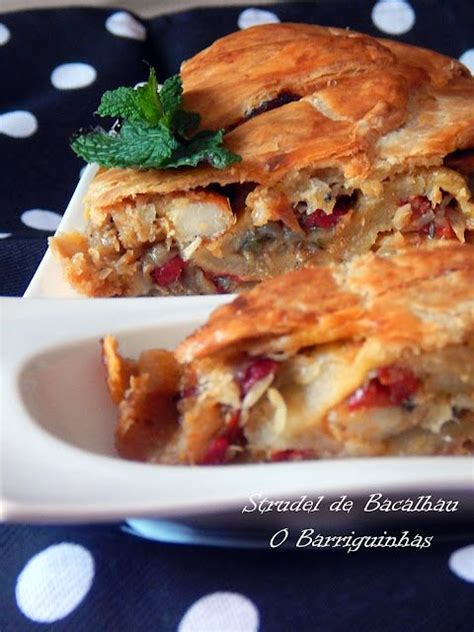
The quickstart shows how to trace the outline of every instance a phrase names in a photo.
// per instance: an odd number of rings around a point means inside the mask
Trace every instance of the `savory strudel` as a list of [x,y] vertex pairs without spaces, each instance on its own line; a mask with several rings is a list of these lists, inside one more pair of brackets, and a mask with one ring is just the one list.
[[408,249],[395,256],[368,253],[343,264],[304,268],[270,279],[213,312],[207,323],[179,345],[175,353],[153,350],[145,352],[136,363],[119,356],[116,341],[108,336],[103,343],[109,386],[120,411],[116,445],[123,456],[157,462],[199,464],[295,460],[345,456],[463,454],[474,453],[474,246],[447,242]]
[[267,278],[307,264],[322,265],[374,250],[391,252],[430,240],[473,241],[474,207],[470,178],[474,172],[474,80],[462,63],[431,51],[344,30],[300,24],[276,24],[253,27],[224,37],[182,65],[183,105],[201,116],[201,129],[224,130],[224,144],[239,160],[220,170],[207,163],[170,169],[100,168],[85,197],[86,231],[57,235],[51,246],[62,261],[67,279],[77,290],[90,296],[124,296],[226,293],[248,288]]

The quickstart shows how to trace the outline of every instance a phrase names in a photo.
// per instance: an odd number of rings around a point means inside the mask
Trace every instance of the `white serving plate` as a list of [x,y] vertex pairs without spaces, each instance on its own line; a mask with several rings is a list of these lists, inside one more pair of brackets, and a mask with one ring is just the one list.
[[[132,356],[153,345],[170,349],[205,320],[212,309],[233,297],[210,297],[60,300],[83,298],[65,282],[59,263],[48,249],[24,296],[32,300],[2,299],[1,329],[2,355],[0,368],[2,377],[0,515],[5,521],[66,522],[119,520],[137,516],[128,522],[127,531],[160,541],[249,546],[268,542],[267,534],[282,526],[307,528],[315,519],[305,514],[242,514],[241,510],[255,492],[275,499],[324,496],[328,499],[342,495],[361,500],[374,491],[404,497],[431,493],[462,500],[462,512],[436,516],[441,531],[452,531],[456,522],[464,526],[469,520],[465,508],[472,497],[473,478],[472,461],[466,457],[329,460],[315,462],[192,468],[149,465],[120,460],[115,453],[113,439],[116,411],[108,398],[101,368],[98,341],[106,332],[118,335],[123,352]],[[317,513],[318,529],[329,533],[356,528],[372,529],[397,525],[397,514],[371,515],[369,520],[360,507],[349,513]],[[84,230],[83,196],[98,167],[86,167],[57,231]],[[400,524],[403,528],[420,517],[405,514]],[[424,523],[434,521],[431,515],[424,515]]]
[[[67,283],[63,276],[59,260],[54,257],[50,249],[48,248],[30,283],[25,292],[24,296],[30,298],[84,298]],[[96,165],[87,165],[84,169],[75,191],[58,226],[57,233],[76,230],[83,231],[85,227],[83,211],[83,197],[98,168]]]
[[[117,457],[112,443],[116,412],[107,395],[100,360],[99,339],[108,332],[118,336],[123,353],[132,357],[149,346],[172,348],[186,335],[205,320],[212,309],[230,297],[213,297],[71,300],[31,299],[2,299],[1,353],[2,396],[1,486],[3,520],[28,522],[68,522],[118,520],[133,517],[179,517],[181,526],[203,524],[218,530],[225,524],[248,535],[261,528],[274,529],[276,525],[299,520],[307,526],[315,517],[269,513],[264,516],[240,513],[250,496],[257,493],[276,499],[297,498],[301,495],[335,497],[343,494],[353,498],[376,492],[401,496],[432,493],[458,499],[469,495],[473,480],[472,459],[465,457],[384,458],[324,460],[311,462],[199,467],[152,465],[126,461]],[[318,514],[319,527],[336,528],[340,515]],[[346,525],[363,524],[364,516],[353,513],[345,515]],[[385,518],[393,523],[394,514],[386,514]],[[452,523],[456,516],[448,515]]]

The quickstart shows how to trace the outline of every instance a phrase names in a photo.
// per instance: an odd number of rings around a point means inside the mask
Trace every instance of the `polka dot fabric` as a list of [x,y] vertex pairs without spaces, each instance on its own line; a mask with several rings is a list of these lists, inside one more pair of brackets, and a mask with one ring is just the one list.
[[248,28],[254,26],[265,24],[276,23],[280,22],[278,16],[273,12],[261,9],[249,8],[241,12],[238,19],[238,25],[240,29]]
[[119,11],[111,15],[106,21],[106,29],[112,34],[121,37],[138,40],[146,40],[146,27],[142,24],[129,13],[123,11]]
[[405,0],[378,0],[373,7],[371,16],[374,24],[381,32],[391,35],[399,35],[404,34],[410,31],[414,25],[416,19],[415,12],[409,2]]
[[[429,550],[363,551],[356,553],[220,549],[154,543],[131,534],[118,525],[54,526],[0,526],[0,578],[1,584],[0,631],[84,632],[90,630],[182,632],[258,632],[375,630],[394,631],[472,630],[473,623],[474,539],[465,537],[470,525],[458,525],[456,532],[437,530],[433,546]],[[68,140],[73,130],[97,123],[92,114],[105,90],[121,85],[136,85],[147,74],[144,58],[157,67],[160,81],[178,71],[181,60],[189,57],[222,35],[257,24],[281,21],[307,22],[346,27],[427,47],[457,57],[473,70],[472,3],[468,0],[429,2],[425,0],[320,1],[198,9],[144,21],[125,11],[110,9],[73,9],[29,11],[0,15],[0,71],[4,87],[0,92],[0,154],[3,158],[0,171],[0,293],[21,295],[46,249],[47,238],[57,227],[84,165],[69,151]]]
[[10,33],[8,29],[4,24],[0,23],[0,46],[4,45],[9,41],[10,37]]
[[18,577],[15,591],[16,603],[20,611],[30,620],[41,623],[51,623],[64,618],[72,612],[77,607],[87,594],[91,587],[94,575],[94,566],[93,559],[89,551],[80,545],[68,543],[62,543],[49,547],[33,556],[27,563]]
[[68,63],[60,65],[54,69],[51,75],[51,82],[53,86],[59,90],[75,90],[87,87],[95,81],[97,74],[93,66],[83,63]]
[[0,629],[4,632],[86,632],[100,630],[119,632],[151,631],[164,632],[346,632],[385,631],[445,632],[471,630],[474,611],[472,604],[474,550],[465,538],[448,539],[439,532],[431,550],[365,550],[349,555],[344,552],[222,549],[155,543],[126,534],[116,525],[93,525],[60,527],[8,525],[1,528],[0,576],[2,588],[2,607],[0,611]]

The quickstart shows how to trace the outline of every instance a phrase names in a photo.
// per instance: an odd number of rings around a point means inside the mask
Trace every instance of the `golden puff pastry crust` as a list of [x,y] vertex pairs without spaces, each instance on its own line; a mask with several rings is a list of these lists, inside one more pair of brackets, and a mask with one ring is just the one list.
[[[348,176],[365,176],[376,170],[387,174],[410,165],[440,165],[445,155],[455,150],[474,146],[474,80],[463,64],[435,52],[388,40],[380,40],[352,31],[301,24],[273,24],[253,27],[224,37],[182,65],[185,107],[201,113],[203,129],[234,128],[226,136],[226,145],[244,158],[241,162],[221,172],[206,166],[174,172],[149,171],[145,173],[118,169],[101,170],[91,186],[87,200],[92,207],[104,207],[141,193],[164,193],[204,186],[214,181],[223,184],[247,181],[270,184],[292,171],[309,167],[339,167]],[[283,94],[292,95],[296,100],[244,121],[252,111]]]
[[263,351],[293,353],[303,347],[332,343],[350,338],[357,340],[370,337],[380,346],[380,353],[384,353],[389,345],[429,350],[460,340],[474,328],[474,247],[445,242],[406,251],[391,257],[380,256],[370,253],[338,266],[306,267],[269,280],[215,311],[204,326],[178,346],[175,356],[183,363],[239,349],[257,355]]

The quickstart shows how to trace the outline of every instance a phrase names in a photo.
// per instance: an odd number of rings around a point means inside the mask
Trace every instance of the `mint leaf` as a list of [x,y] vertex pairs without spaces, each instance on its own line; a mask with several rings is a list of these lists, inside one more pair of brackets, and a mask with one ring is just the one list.
[[223,146],[224,131],[203,131],[191,136],[199,126],[200,118],[198,113],[185,111],[182,107],[182,82],[179,74],[166,79],[159,94],[155,70],[150,68],[148,81],[137,89],[122,87],[104,93],[97,114],[102,117],[109,116],[120,119],[122,123],[119,131],[108,133],[101,129],[78,133],[71,141],[72,150],[88,162],[94,162],[106,167],[117,167],[141,169],[158,168],[173,168],[184,166],[193,167],[204,161],[219,169],[223,168],[241,159]]
[[97,113],[102,117],[108,116],[115,117],[124,118],[130,121],[137,121],[142,120],[142,115],[137,102],[137,92],[132,88],[120,87],[115,90],[105,92],[102,97]]
[[195,135],[187,145],[179,147],[163,165],[167,168],[185,166],[190,166],[195,167],[201,162],[205,161],[209,163],[214,167],[218,169],[222,169],[233,163],[241,160],[241,157],[231,152],[222,145],[224,133],[223,129],[216,132],[202,131]]
[[182,81],[179,75],[175,75],[165,80],[165,81],[159,94],[164,114],[164,119],[169,127],[171,127],[176,112],[181,105],[183,88],[182,87]]
[[135,167],[139,164],[141,168],[159,168],[178,146],[177,142],[173,137],[168,129],[161,125],[155,128],[147,128],[130,123],[125,123],[117,135],[108,134],[103,131],[96,131],[78,136],[71,144],[73,151],[88,162],[95,162],[106,167]]
[[163,107],[164,115],[164,122],[178,134],[184,137],[188,136],[199,126],[200,118],[199,114],[192,112],[187,112],[181,108],[182,96],[182,81],[179,75],[174,75],[165,81],[160,92],[160,99]]
[[105,92],[101,100],[97,113],[102,117],[109,116],[122,118],[132,122],[141,122],[153,126],[158,124],[163,114],[163,111],[158,93],[158,86],[154,69],[151,68],[148,80],[146,84],[137,88],[120,87],[114,90]]
[[163,109],[158,91],[158,85],[154,68],[150,68],[149,78],[146,84],[136,89],[138,107],[142,115],[146,122],[153,126],[158,124],[163,116]]

